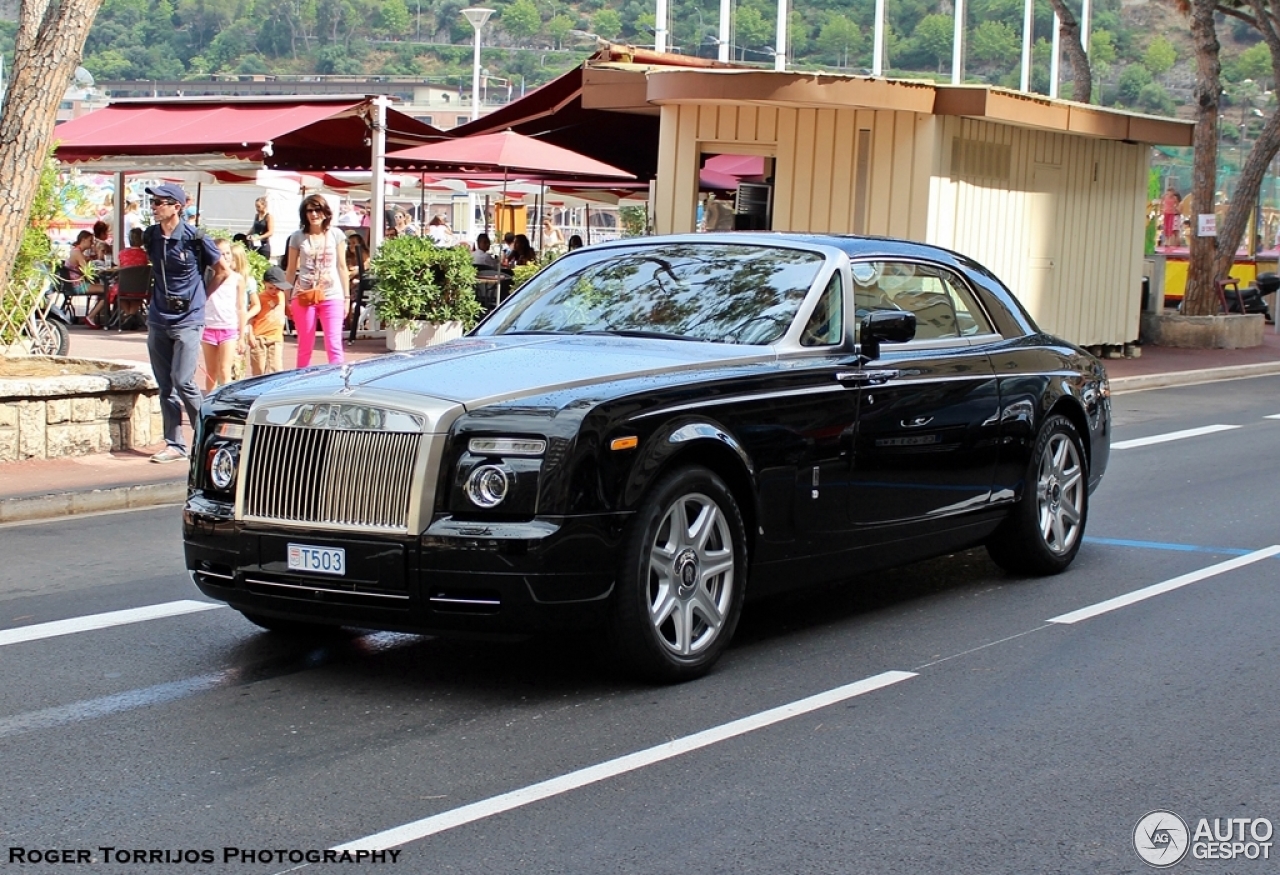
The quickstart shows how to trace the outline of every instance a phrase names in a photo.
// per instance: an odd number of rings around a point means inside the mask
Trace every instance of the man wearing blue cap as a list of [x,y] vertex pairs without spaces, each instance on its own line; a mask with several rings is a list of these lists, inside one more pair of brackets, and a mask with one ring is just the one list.
[[143,244],[152,266],[153,288],[148,317],[148,349],[150,362],[158,385],[166,448],[150,458],[153,463],[166,463],[185,460],[188,455],[182,428],[182,413],[184,406],[193,427],[198,420],[202,397],[195,380],[204,323],[205,292],[203,277],[205,269],[220,260],[221,253],[216,244],[183,220],[182,212],[187,200],[186,192],[177,184],[163,184],[146,189],[156,223],[145,230]]

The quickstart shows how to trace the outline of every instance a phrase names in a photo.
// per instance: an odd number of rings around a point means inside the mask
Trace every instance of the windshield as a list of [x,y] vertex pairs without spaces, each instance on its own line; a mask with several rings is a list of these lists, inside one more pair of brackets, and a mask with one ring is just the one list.
[[512,302],[477,330],[478,335],[525,333],[608,333],[675,338],[739,344],[770,344],[780,339],[791,324],[824,263],[821,253],[760,245],[687,242],[619,250],[584,251],[563,256],[529,281]]

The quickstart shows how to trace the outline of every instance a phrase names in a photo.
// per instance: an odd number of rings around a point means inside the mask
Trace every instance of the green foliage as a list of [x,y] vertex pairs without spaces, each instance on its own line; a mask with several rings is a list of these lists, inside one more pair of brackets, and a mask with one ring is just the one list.
[[56,264],[54,249],[48,233],[49,225],[59,212],[59,206],[64,200],[64,183],[60,182],[57,163],[51,152],[44,163],[31,207],[28,223],[21,238],[10,275],[8,286],[0,297],[0,345],[10,345],[18,339],[23,321],[39,302],[47,282]]
[[605,8],[596,13],[592,18],[592,28],[597,35],[606,39],[614,39],[622,30],[622,20],[616,11],[610,8]]
[[619,211],[620,220],[622,225],[622,233],[624,237],[637,237],[645,235],[647,228],[647,208],[643,206],[620,206]]
[[500,10],[499,25],[510,37],[518,42],[525,41],[539,32],[542,26],[542,21],[536,5],[530,0],[514,0],[509,4]]
[[1177,60],[1176,52],[1172,44],[1162,34],[1153,38],[1143,56],[1143,65],[1150,71],[1152,75],[1158,77],[1172,68]]
[[970,61],[980,66],[997,67],[1006,71],[1011,65],[1011,61],[1017,59],[1021,40],[1010,25],[1002,21],[985,20],[971,33],[968,51]]
[[513,291],[521,286],[533,276],[543,269],[545,265],[537,262],[532,262],[527,264],[517,265],[513,268],[513,277],[511,286]]
[[1095,30],[1091,36],[1089,48],[1089,55],[1092,65],[1103,64],[1109,65],[1115,63],[1117,56],[1117,51],[1114,39],[1114,34],[1108,30]]
[[1230,82],[1241,82],[1247,79],[1258,80],[1271,77],[1272,73],[1270,51],[1263,41],[1246,49],[1234,58],[1223,57],[1223,78]]
[[1120,77],[1117,88],[1118,99],[1128,106],[1137,106],[1139,95],[1146,86],[1153,84],[1153,77],[1151,73],[1145,66],[1135,64],[1126,68]]
[[458,321],[469,329],[477,322],[482,309],[474,294],[476,272],[468,250],[461,247],[438,247],[427,237],[401,236],[384,242],[369,265],[375,279],[374,312],[377,317],[395,329],[418,322],[439,323]]
[[832,59],[835,66],[842,68],[850,66],[851,57],[856,57],[864,48],[864,39],[860,28],[846,16],[841,14],[832,14],[822,26],[816,41],[818,48]]
[[951,15],[931,14],[924,17],[916,28],[911,40],[920,53],[935,62],[940,72],[944,63],[950,63],[954,36],[954,23]]

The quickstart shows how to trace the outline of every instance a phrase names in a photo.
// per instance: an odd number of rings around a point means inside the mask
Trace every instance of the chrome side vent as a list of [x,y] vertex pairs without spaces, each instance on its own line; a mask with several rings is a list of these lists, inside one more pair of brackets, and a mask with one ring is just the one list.
[[423,437],[420,433],[352,430],[256,424],[252,429],[247,444],[246,475],[242,482],[244,519],[263,522],[312,524],[396,533],[407,532],[414,485],[414,474]]

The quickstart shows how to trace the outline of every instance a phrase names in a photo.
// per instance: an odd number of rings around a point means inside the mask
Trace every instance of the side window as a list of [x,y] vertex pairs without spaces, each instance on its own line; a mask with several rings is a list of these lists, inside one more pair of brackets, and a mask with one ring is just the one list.
[[950,271],[925,265],[902,262],[872,262],[857,266],[863,268],[862,279],[855,271],[855,278],[859,286],[854,293],[859,311],[885,308],[905,310],[915,314],[917,322],[915,338],[919,340],[958,339],[965,336],[986,334],[992,331],[990,324],[968,288]]
[[841,276],[837,271],[832,277],[803,330],[801,336],[801,344],[806,347],[833,345],[839,344],[843,339],[843,290]]
[[995,330],[984,311],[978,304],[972,291],[954,275],[944,272],[944,279],[954,302],[958,332],[962,336],[971,336],[995,333]]

